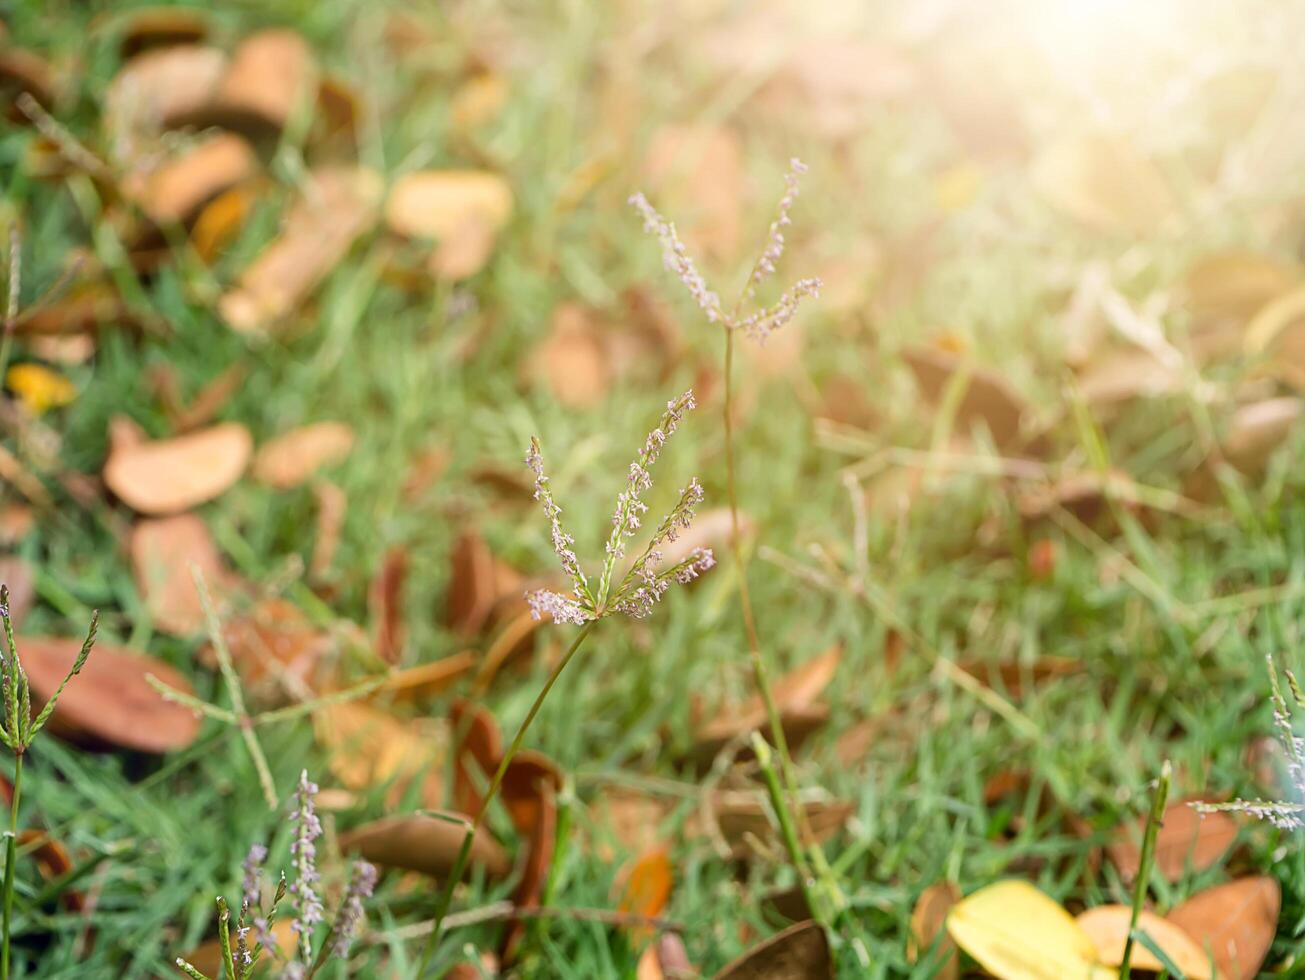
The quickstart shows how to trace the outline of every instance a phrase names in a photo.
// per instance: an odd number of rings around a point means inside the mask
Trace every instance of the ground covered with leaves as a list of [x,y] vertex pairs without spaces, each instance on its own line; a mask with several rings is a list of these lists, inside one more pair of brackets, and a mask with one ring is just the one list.
[[[533,619],[527,590],[565,589],[524,458],[536,436],[577,553],[601,556],[629,464],[670,400],[695,392],[647,499],[660,516],[696,475],[706,499],[667,559],[711,547],[717,565],[668,594],[648,618],[602,620],[542,705],[480,833],[428,975],[553,977],[1116,976],[1141,876],[1136,967],[1196,978],[1299,974],[1305,922],[1305,850],[1291,820],[1193,808],[1238,799],[1300,801],[1299,746],[1276,719],[1269,671],[1295,668],[1305,607],[1305,435],[1305,157],[1297,5],[960,4],[554,4],[293,2],[203,9],[55,1],[0,4],[0,227],[13,299],[0,354],[0,576],[35,701],[50,698],[99,610],[97,644],[24,759],[13,927],[15,976],[175,977],[178,955],[219,977],[215,894],[238,904],[250,845],[265,843],[270,881],[302,860],[289,814],[314,796],[320,890],[333,911],[360,854],[380,871],[353,944],[318,976],[412,977],[463,830],[430,811],[470,812],[578,626]],[[631,195],[645,193],[728,304],[765,247],[792,157],[806,164],[775,283],[820,276],[821,292],[760,345],[740,336],[730,392],[743,568],[731,557],[722,328],[683,265],[667,271]],[[796,825],[823,884],[820,909],[803,892],[767,787],[766,729],[739,598],[744,573],[798,783]],[[285,915],[258,975],[277,976],[297,941]],[[1153,851],[1142,844],[1159,785],[1169,796]]]

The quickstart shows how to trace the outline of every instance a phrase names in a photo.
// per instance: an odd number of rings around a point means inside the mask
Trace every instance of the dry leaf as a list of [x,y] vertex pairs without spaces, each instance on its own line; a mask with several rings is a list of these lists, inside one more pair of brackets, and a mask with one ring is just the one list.
[[387,551],[369,589],[368,604],[374,638],[375,650],[382,660],[392,664],[400,659],[406,639],[406,627],[404,619],[403,593],[408,571],[408,553],[401,547],[394,547]]
[[187,432],[209,424],[245,381],[246,373],[244,366],[238,363],[223,371],[201,388],[189,405],[183,408],[179,402],[174,406],[169,407],[168,411],[174,430],[179,433]]
[[624,913],[648,917],[658,916],[667,905],[673,884],[673,870],[666,848],[658,847],[643,853],[619,873],[618,878],[622,883],[619,892],[618,909]]
[[[556,796],[562,785],[562,776],[555,763],[539,753],[524,749],[515,755],[508,765],[500,790],[500,796],[519,835],[524,838],[525,857],[520,878],[513,892],[513,900],[518,908],[538,907],[548,869],[552,862],[556,840],[557,807]],[[499,944],[504,961],[511,962],[525,932],[525,923],[518,920],[512,923]]]
[[978,421],[984,422],[998,447],[1007,447],[1020,442],[1022,420],[1027,412],[1027,403],[1000,375],[976,365],[964,356],[934,348],[914,347],[902,350],[902,356],[914,374],[918,385],[929,400],[937,403],[943,399],[958,373],[966,371],[965,391],[956,409],[956,420],[968,424]]
[[1268,876],[1244,878],[1200,892],[1171,911],[1166,918],[1190,936],[1202,950],[1213,956],[1219,980],[1252,980],[1256,977],[1276,935],[1281,905],[1281,890],[1277,880]]
[[1051,206],[1096,231],[1142,235],[1152,233],[1174,212],[1175,204],[1169,185],[1154,163],[1121,138],[1076,132],[1054,142],[1040,152],[1030,168],[1030,178],[1035,189]]
[[636,980],[682,980],[698,976],[690,961],[682,939],[676,933],[666,933],[659,936],[645,948],[636,967]]
[[65,376],[44,366],[31,362],[12,365],[6,373],[6,384],[32,416],[38,416],[52,409],[66,406],[76,398],[77,389]]
[[[449,724],[453,735],[453,806],[465,812],[478,812],[483,802],[481,787],[487,784],[500,762],[502,754],[502,736],[496,720],[485,706],[457,697],[450,706]],[[472,764],[478,771],[473,775]]]
[[218,305],[223,318],[236,330],[247,333],[265,330],[291,313],[341,261],[357,239],[375,226],[383,187],[382,177],[373,170],[352,167],[330,167],[314,170],[305,186],[303,199],[289,210],[281,233],[241,276],[237,287],[224,295]]
[[1071,977],[1087,980],[1112,980],[1118,974],[1098,965],[1096,947],[1088,936],[1059,904],[1025,881],[1007,880],[984,887],[963,900],[952,909],[947,918],[947,930],[956,943],[999,980],[1064,980]]
[[1109,502],[1112,498],[1118,505],[1135,510],[1140,504],[1138,491],[1133,479],[1124,472],[1113,470],[1103,473],[1092,469],[1063,476],[1048,486],[1035,486],[1018,497],[1018,505],[1021,516],[1026,522],[1035,522],[1052,517],[1060,510],[1066,511],[1085,524],[1094,525],[1109,509]]
[[273,439],[261,446],[254,460],[253,471],[255,478],[278,489],[287,490],[305,483],[322,469],[336,465],[346,459],[351,451],[355,440],[354,432],[350,426],[339,422],[319,422],[292,430]]
[[219,49],[197,45],[183,45],[144,53],[128,62],[110,82],[104,98],[103,124],[109,141],[111,156],[120,163],[134,164],[153,150],[152,136],[161,130],[175,126],[207,104],[215,93],[227,68],[227,56]]
[[252,441],[247,429],[236,423],[225,423],[172,439],[146,442],[126,447],[112,447],[103,472],[105,485],[127,505],[139,512],[152,515],[175,514],[216,498],[232,486],[244,472],[252,450]]
[[260,167],[251,146],[242,137],[229,133],[219,133],[202,140],[147,173],[136,174],[123,184],[124,193],[139,206],[150,219],[159,224],[185,223],[197,215],[206,203],[254,175]]
[[934,976],[938,980],[955,980],[959,975],[959,959],[954,944],[946,932],[946,920],[951,909],[963,899],[959,886],[951,882],[939,882],[924,889],[917,901],[911,917],[911,935],[908,947],[908,958],[913,964],[923,955],[932,954],[928,961],[941,964]]
[[1262,472],[1270,456],[1290,436],[1302,414],[1305,402],[1295,397],[1280,397],[1242,406],[1232,416],[1222,444],[1223,454],[1229,463],[1244,473],[1255,474]]
[[409,237],[438,240],[439,246],[431,258],[431,272],[450,280],[462,279],[478,271],[489,258],[497,235],[509,219],[513,208],[513,195],[510,187],[501,176],[485,171],[450,171],[420,171],[400,177],[391,190],[385,209],[387,225],[395,232]]
[[[1203,801],[1197,798],[1174,801],[1166,807],[1156,839],[1153,869],[1168,881],[1177,882],[1184,876],[1189,866],[1196,872],[1208,869],[1218,862],[1233,844],[1238,834],[1238,824],[1224,812],[1201,813],[1189,804]],[[1112,840],[1107,846],[1109,857],[1125,880],[1131,881],[1137,876],[1140,863],[1140,850],[1147,818],[1143,815],[1116,828]]]
[[1305,285],[1280,295],[1262,307],[1247,326],[1244,341],[1246,352],[1252,355],[1275,353],[1280,357],[1298,352],[1301,341],[1301,325],[1305,317]]
[[161,519],[142,519],[132,527],[129,548],[136,584],[155,627],[163,632],[178,636],[189,636],[205,631],[206,619],[192,571],[197,568],[220,609],[226,593],[237,586],[237,580],[225,567],[206,524],[198,516],[185,514]]
[[[37,863],[42,879],[47,882],[53,882],[72,872],[74,865],[68,850],[61,842],[50,837],[46,832],[28,829],[18,832],[18,846],[25,851],[29,851]],[[69,912],[80,912],[86,908],[86,894],[74,888],[65,888],[60,891],[60,901]]]
[[368,704],[353,702],[344,702],[325,706],[314,713],[314,727],[319,742],[327,749],[331,770],[345,787],[357,791],[380,785],[390,785],[390,800],[400,797],[406,784],[415,778],[422,778],[422,800],[427,807],[434,808],[442,804],[442,790],[435,762],[442,753],[429,729],[417,722],[404,722]]
[[[465,836],[465,818],[445,819],[420,813],[386,818],[365,824],[341,835],[339,848],[346,853],[356,853],[365,859],[382,867],[407,869],[436,877],[443,877],[451,871]],[[467,870],[479,869],[492,878],[503,878],[512,868],[505,852],[484,829],[480,827],[474,836]]]
[[645,158],[644,175],[653,197],[664,212],[676,215],[682,237],[693,251],[724,262],[737,256],[741,237],[743,172],[741,139],[732,128],[703,125],[667,125],[657,129]]
[[522,586],[520,576],[508,566],[496,559],[483,539],[473,530],[463,532],[454,545],[451,557],[450,579],[444,621],[453,630],[465,638],[483,631],[495,608],[504,598],[519,596]]
[[[751,856],[754,850],[752,839],[777,845],[779,840],[768,803],[760,793],[743,790],[718,790],[712,795],[710,803],[716,824],[723,839],[731,846],[734,857],[742,859]],[[803,814],[798,823],[805,831],[810,830],[810,843],[822,843],[832,838],[843,826],[855,810],[855,805],[850,802],[833,799],[813,799],[801,801]]]
[[268,29],[250,35],[236,48],[214,101],[188,122],[199,127],[218,125],[259,137],[280,132],[299,107],[316,96],[318,73],[310,47],[298,33],[287,29]]
[[1148,352],[1136,349],[1106,355],[1089,363],[1078,375],[1079,390],[1088,404],[1099,407],[1111,405],[1143,397],[1157,397],[1175,394],[1183,390],[1185,382],[1181,371],[1164,363]]
[[205,16],[196,10],[179,7],[151,7],[134,10],[125,24],[119,45],[120,57],[126,61],[146,51],[178,45],[200,43],[208,37],[209,23]]
[[601,334],[589,310],[577,302],[565,302],[554,308],[550,332],[535,348],[528,360],[532,370],[546,383],[551,394],[559,403],[572,408],[591,408],[601,404],[606,397],[612,380],[611,364]]
[[733,961],[715,975],[714,980],[833,980],[833,960],[823,928],[815,921],[806,921],[786,928]]
[[[297,606],[282,598],[268,598],[257,603],[240,615],[229,617],[222,625],[222,632],[235,667],[244,681],[256,689],[285,675],[303,684],[310,679],[318,663],[330,646],[330,637],[312,624]],[[217,664],[212,651],[207,645],[200,654],[202,660],[211,665]]]
[[[1182,929],[1153,913],[1141,910],[1137,927],[1149,935],[1190,980],[1212,980],[1208,956]],[[1076,921],[1097,947],[1099,961],[1108,966],[1119,968],[1122,962],[1124,949],[1130,929],[1132,909],[1124,905],[1107,905],[1091,909],[1077,916]],[[1161,972],[1163,968],[1161,961],[1143,945],[1135,941],[1130,960],[1133,969]]]
[[[189,709],[164,699],[145,679],[151,674],[174,689],[193,696],[194,692],[186,678],[168,664],[123,647],[97,641],[79,676],[64,689],[49,720],[49,728],[67,739],[150,753],[163,753],[188,747],[198,735],[201,720]],[[29,678],[34,702],[43,702],[52,696],[71,668],[84,641],[80,638],[23,637],[18,640],[20,655]]]
[[1190,312],[1197,322],[1232,318],[1240,323],[1248,320],[1267,304],[1300,284],[1303,270],[1297,264],[1280,261],[1258,253],[1239,251],[1226,251],[1209,255],[1197,261],[1188,271],[1184,283]]
[[347,511],[347,497],[344,490],[329,481],[319,481],[313,488],[317,503],[316,535],[309,567],[310,579],[319,580],[326,576],[333,563]]
[[499,115],[508,100],[508,83],[503,75],[490,71],[482,71],[474,74],[459,86],[450,99],[449,111],[450,123],[454,129],[466,132],[492,121]]
[[[729,508],[715,508],[699,512],[690,528],[678,534],[676,539],[659,548],[663,555],[662,567],[670,567],[688,558],[696,548],[713,548],[719,562],[728,553],[733,535],[733,517]],[[740,536],[746,540],[755,531],[755,523],[745,512],[738,514]]]
[[247,186],[232,188],[221,194],[202,208],[194,222],[191,232],[191,240],[196,252],[204,262],[213,263],[225,248],[238,235],[254,205],[256,199],[253,190]]
[[393,701],[414,701],[428,699],[445,690],[452,682],[473,670],[479,657],[472,651],[463,651],[435,661],[391,672],[379,690],[386,693]]
[[13,121],[23,123],[29,122],[26,115],[20,112],[15,105],[19,95],[26,93],[47,110],[53,106],[56,98],[56,77],[52,66],[43,58],[29,50],[10,46],[0,46],[0,98],[6,106],[6,116]]

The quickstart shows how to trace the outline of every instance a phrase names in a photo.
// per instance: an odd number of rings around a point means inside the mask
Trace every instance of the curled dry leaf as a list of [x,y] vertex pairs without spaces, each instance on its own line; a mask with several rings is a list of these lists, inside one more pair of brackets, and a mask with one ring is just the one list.
[[500,729],[492,714],[481,704],[457,697],[451,705],[449,722],[453,735],[453,804],[458,810],[471,813],[478,811],[482,803],[481,787],[487,784],[499,764],[502,754],[502,738]]
[[210,101],[227,69],[227,55],[216,48],[198,45],[182,45],[145,53],[131,60],[110,81],[104,100],[103,124],[113,158],[122,164],[135,164],[154,148],[153,136],[162,130],[179,124]]
[[556,307],[553,313],[550,332],[533,351],[528,362],[533,373],[540,377],[558,402],[571,408],[591,408],[601,404],[608,394],[612,378],[610,361],[603,340],[589,311],[580,303],[566,302]]
[[1001,980],[1062,980],[1071,976],[1087,980],[1110,980],[1118,974],[1098,965],[1096,946],[1067,911],[1052,899],[1026,882],[1008,879],[980,889],[953,907],[947,918],[947,929],[953,939],[987,971]]
[[[1214,866],[1231,847],[1238,835],[1238,824],[1225,812],[1201,813],[1189,804],[1202,801],[1199,797],[1172,802],[1166,807],[1156,839],[1153,869],[1171,883],[1180,880],[1189,869],[1199,872]],[[1147,818],[1143,815],[1116,828],[1107,849],[1108,855],[1124,879],[1130,881],[1136,877],[1140,864],[1140,850]]]
[[422,800],[428,808],[437,808],[444,800],[436,764],[442,753],[433,730],[419,721],[405,722],[367,703],[344,702],[325,706],[313,713],[314,727],[318,741],[328,750],[330,769],[345,787],[358,792],[381,784],[390,786],[389,800],[396,801],[412,778],[422,779]]
[[955,980],[959,975],[959,958],[954,944],[946,932],[946,921],[951,908],[962,900],[961,891],[955,883],[943,881],[930,886],[922,892],[914,908],[911,919],[911,935],[908,947],[908,957],[913,964],[923,955],[930,955],[930,962],[940,964],[934,976],[939,980]]
[[403,594],[408,572],[409,561],[407,551],[401,547],[395,547],[388,550],[383,558],[381,566],[371,583],[368,595],[368,605],[376,651],[383,661],[393,664],[400,659],[406,639]]
[[439,246],[430,258],[431,273],[449,280],[460,280],[480,270],[491,255],[496,237],[510,217],[513,206],[512,189],[501,176],[485,171],[419,171],[400,178],[392,187],[385,209],[387,225],[395,232],[408,237],[437,240]]
[[240,136],[229,133],[219,133],[204,139],[146,173],[137,173],[124,183],[124,192],[157,224],[185,223],[197,215],[206,203],[257,173],[259,164],[250,145]]
[[484,629],[496,607],[505,599],[519,597],[522,587],[522,577],[509,566],[495,558],[484,539],[474,529],[462,532],[454,545],[451,556],[450,583],[447,595],[444,622],[464,638],[478,633]]
[[[59,841],[49,836],[46,832],[29,829],[18,833],[18,844],[21,849],[30,850],[43,880],[50,882],[70,873],[75,866],[66,847]],[[69,912],[80,912],[87,906],[85,893],[76,889],[66,888],[60,894],[61,902]]]
[[226,246],[234,240],[244,225],[256,201],[256,191],[248,185],[231,188],[205,205],[196,218],[191,231],[191,241],[196,252],[203,261],[210,264],[216,261]]
[[719,260],[736,258],[741,240],[743,202],[740,188],[744,187],[742,142],[736,130],[718,125],[664,125],[653,135],[644,166],[645,179],[659,203],[667,212],[683,216],[682,236],[691,249]]
[[[289,677],[300,683],[307,682],[330,645],[330,637],[314,626],[296,605],[282,598],[267,598],[240,614],[227,618],[222,625],[222,631],[235,668],[246,683],[255,688]],[[200,655],[205,663],[215,667],[216,658],[207,644]],[[210,590],[214,582],[209,579]]]
[[1289,396],[1269,399],[1240,407],[1231,418],[1222,445],[1223,454],[1229,463],[1242,472],[1253,475],[1262,472],[1270,456],[1291,434],[1305,410],[1305,401]]
[[1021,442],[1021,427],[1028,405],[1003,377],[972,362],[966,356],[935,348],[913,347],[902,351],[902,356],[914,375],[917,383],[926,397],[936,403],[942,400],[959,373],[966,372],[964,394],[956,408],[956,419],[968,425],[981,421],[985,424],[997,445],[1004,448]]
[[599,833],[598,853],[605,861],[616,860],[613,850],[603,837],[609,834],[624,851],[638,853],[655,848],[662,839],[661,825],[673,807],[663,799],[623,787],[612,786],[595,798],[590,805],[596,827],[603,828]]
[[253,462],[253,475],[260,481],[282,490],[294,488],[306,482],[323,469],[338,464],[347,458],[354,444],[355,438],[353,429],[345,423],[326,421],[303,426],[278,436],[261,446]]
[[248,333],[264,330],[291,313],[341,261],[356,240],[374,226],[383,189],[382,177],[373,170],[358,167],[323,167],[310,174],[302,199],[289,210],[280,236],[268,246],[241,276],[237,286],[222,297],[218,307],[224,319],[236,330]]
[[[76,681],[68,685],[60,696],[49,722],[50,729],[70,740],[152,753],[163,753],[185,748],[195,740],[200,728],[200,719],[185,707],[164,699],[145,679],[151,674],[172,688],[193,696],[194,690],[184,676],[164,662],[122,647],[97,642]],[[73,665],[84,641],[80,638],[19,637],[17,641],[22,661],[30,679],[33,700],[43,702],[53,695]]]
[[232,486],[244,472],[252,450],[252,441],[247,429],[238,423],[225,423],[172,439],[112,447],[103,472],[105,485],[126,504],[141,513],[152,515],[176,514],[216,498]]
[[196,10],[179,7],[149,7],[133,11],[124,26],[119,44],[120,54],[124,62],[146,51],[179,45],[200,43],[207,38],[209,31],[209,22],[203,14]]
[[545,624],[545,620],[536,619],[523,598],[516,596],[501,603],[497,612],[503,614],[504,625],[496,633],[482,657],[476,680],[476,688],[481,691],[488,689],[493,680],[504,667],[534,650],[536,636]]
[[767,940],[757,945],[715,974],[714,980],[830,980],[833,976],[833,962],[827,938],[822,927],[814,921],[807,921],[788,927]]
[[[790,746],[794,745],[827,719],[828,709],[815,703],[834,677],[843,652],[841,644],[836,644],[778,679],[773,686],[773,696]],[[718,713],[695,733],[695,754],[710,760],[727,744],[757,729],[768,737],[766,707],[759,696],[754,696],[735,710]]]
[[[346,853],[356,853],[369,861],[384,867],[410,870],[436,877],[443,877],[451,871],[465,836],[466,818],[450,814],[452,820],[420,813],[386,818],[365,824],[341,835],[339,848]],[[492,878],[502,878],[512,869],[507,854],[484,829],[480,827],[473,838],[468,870],[480,869]]]
[[[524,859],[520,878],[513,892],[513,900],[518,908],[533,908],[539,904],[548,870],[551,865],[556,844],[557,814],[556,796],[561,787],[562,777],[555,763],[541,754],[530,750],[523,750],[515,755],[507,767],[501,787],[500,795],[517,832],[524,840]],[[511,924],[500,945],[505,962],[511,962],[525,932],[525,924],[519,920]]]
[[1298,264],[1284,262],[1262,254],[1242,251],[1224,251],[1205,256],[1194,263],[1187,273],[1184,284],[1188,308],[1197,324],[1213,320],[1236,320],[1239,327],[1270,302],[1301,283],[1303,271]]
[[[757,792],[742,790],[718,790],[711,796],[710,804],[715,823],[723,839],[731,848],[733,856],[740,859],[750,857],[754,851],[754,840],[779,846],[778,833],[774,826],[768,802]],[[809,843],[822,843],[832,838],[843,826],[856,808],[852,802],[833,799],[818,798],[801,801],[803,815],[799,822],[804,832],[810,831]]]
[[1067,511],[1084,524],[1093,525],[1108,512],[1110,499],[1129,509],[1135,509],[1140,503],[1136,484],[1128,474],[1117,470],[1102,472],[1093,470],[1069,474],[1046,486],[1036,486],[1020,495],[1018,502],[1021,517],[1027,522],[1033,523],[1053,517],[1060,510]]
[[[1142,910],[1138,920],[1138,928],[1147,933],[1190,980],[1212,980],[1208,957],[1183,929],[1153,913]],[[1077,916],[1076,921],[1097,947],[1099,961],[1107,966],[1119,968],[1130,929],[1132,909],[1124,905],[1107,905],[1091,909]],[[1164,967],[1160,960],[1145,946],[1135,942],[1130,961],[1133,969],[1161,972]]]
[[1166,919],[1191,937],[1202,951],[1213,957],[1218,980],[1251,980],[1260,975],[1260,968],[1276,936],[1281,905],[1281,889],[1276,879],[1268,876],[1244,878],[1200,892],[1171,911]]
[[193,577],[192,567],[198,569],[219,607],[226,593],[238,586],[238,581],[225,567],[206,524],[198,516],[187,514],[164,518],[139,520],[132,529],[129,548],[136,584],[155,626],[163,632],[178,636],[189,636],[202,632],[206,625],[205,615]]
[[1039,153],[1030,168],[1030,178],[1035,189],[1053,207],[1090,228],[1101,232],[1143,235],[1151,232],[1175,211],[1175,202],[1169,185],[1154,163],[1123,139],[1118,137],[1076,132],[1050,144]]
[[317,96],[318,72],[309,44],[297,33],[288,29],[268,29],[250,35],[235,49],[229,66],[212,100],[186,119],[188,124],[198,127],[219,126],[259,137],[274,135],[284,128],[294,112]]

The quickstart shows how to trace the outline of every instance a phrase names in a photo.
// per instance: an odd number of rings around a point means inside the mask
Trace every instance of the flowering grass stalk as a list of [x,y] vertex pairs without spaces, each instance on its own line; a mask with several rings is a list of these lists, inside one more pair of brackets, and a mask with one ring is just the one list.
[[98,622],[98,611],[94,612],[88,632],[70,670],[52,696],[33,719],[29,681],[19,656],[10,615],[8,587],[0,584],[0,611],[5,637],[5,651],[0,654],[0,691],[3,701],[3,724],[0,728],[0,741],[14,753],[14,769],[9,830],[6,836],[2,916],[0,928],[0,980],[9,980],[11,960],[11,936],[17,855],[16,850],[24,757],[36,736],[49,720],[67,684],[85,665],[95,640]]
[[[672,223],[656,211],[641,192],[632,196],[629,201],[643,217],[645,230],[655,235],[662,246],[664,266],[680,279],[710,323],[720,323],[725,338],[723,423],[724,427],[728,502],[731,516],[730,549],[738,572],[740,604],[756,687],[765,707],[770,736],[776,750],[788,797],[788,807],[805,826],[804,812],[797,803],[797,783],[782,723],[769,679],[756,624],[741,541],[735,454],[733,365],[736,334],[743,333],[760,344],[792,320],[804,300],[818,296],[822,284],[818,278],[799,279],[770,307],[755,304],[757,289],[775,273],[786,244],[785,230],[791,223],[790,212],[800,191],[800,178],[808,168],[794,157],[785,178],[785,190],[769,229],[766,243],[731,311],[724,312],[718,295],[707,287]],[[806,854],[793,837],[786,835],[790,856],[796,867],[813,914],[825,925],[824,906],[809,889],[811,873]],[[820,849],[812,845],[812,858],[831,901],[839,903],[837,885]]]
[[552,546],[572,586],[571,595],[544,589],[528,593],[526,597],[536,620],[548,615],[555,623],[577,625],[582,627],[540,690],[502,758],[474,815],[466,822],[464,838],[437,901],[432,928],[422,952],[416,976],[424,976],[437,949],[454,890],[466,870],[475,837],[528,730],[553,687],[599,621],[620,614],[636,619],[646,618],[673,583],[687,584],[715,565],[710,549],[695,549],[688,557],[666,568],[659,547],[689,527],[704,493],[696,478],[680,491],[677,501],[652,532],[645,547],[614,586],[616,563],[625,556],[626,543],[642,528],[641,516],[649,510],[642,497],[653,486],[650,470],[687,413],[696,407],[692,390],[672,400],[629,467],[626,487],[618,496],[597,588],[593,590],[572,548],[575,540],[562,527],[560,509],[549,485],[538,440],[532,438],[525,460],[535,477],[534,493],[549,523]]

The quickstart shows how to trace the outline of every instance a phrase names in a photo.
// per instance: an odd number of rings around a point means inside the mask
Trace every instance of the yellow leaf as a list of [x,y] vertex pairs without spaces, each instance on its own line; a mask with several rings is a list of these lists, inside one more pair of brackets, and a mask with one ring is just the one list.
[[[1210,959],[1183,929],[1152,913],[1142,910],[1138,922],[1138,928],[1149,935],[1190,980],[1211,980]],[[1079,915],[1076,921],[1097,947],[1099,958],[1108,965],[1117,967],[1121,964],[1128,935],[1132,911],[1129,906],[1114,904],[1093,908]],[[1148,949],[1135,941],[1130,963],[1133,969],[1160,972],[1164,964]]]
[[8,370],[7,377],[8,386],[32,414],[39,415],[52,408],[57,408],[68,404],[76,397],[76,388],[67,378],[48,368],[37,364],[26,363],[15,365]]
[[1068,912],[1048,896],[1025,882],[1009,880],[984,887],[955,906],[947,918],[947,929],[957,944],[999,980],[1105,980],[1117,975],[1099,964],[1096,946]]

